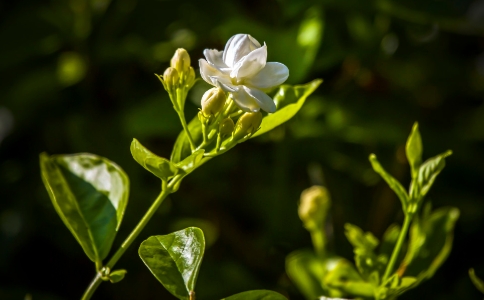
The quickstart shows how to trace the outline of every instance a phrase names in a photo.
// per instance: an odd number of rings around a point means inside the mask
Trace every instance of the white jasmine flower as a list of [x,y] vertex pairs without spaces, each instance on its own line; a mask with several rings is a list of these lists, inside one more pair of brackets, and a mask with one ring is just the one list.
[[257,112],[261,108],[265,111],[271,113],[275,112],[276,108],[274,101],[265,93],[260,89],[267,89],[281,84],[289,77],[289,70],[285,65],[277,62],[267,62],[267,47],[265,43],[262,47],[259,42],[251,36],[247,34],[238,34],[231,37],[225,46],[224,52],[213,49],[205,49],[204,54],[206,59],[200,59],[199,62],[201,75],[204,80],[211,85],[219,87],[226,92],[228,92],[230,96],[241,109],[248,112]]

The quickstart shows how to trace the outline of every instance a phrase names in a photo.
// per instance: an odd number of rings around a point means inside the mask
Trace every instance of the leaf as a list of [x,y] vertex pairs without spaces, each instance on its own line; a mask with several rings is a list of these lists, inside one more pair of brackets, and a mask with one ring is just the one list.
[[383,235],[380,247],[379,252],[380,255],[385,257],[387,261],[389,259],[392,253],[397,241],[401,230],[400,226],[396,224],[391,224],[387,229]]
[[330,288],[339,290],[341,294],[339,295],[332,294],[331,297],[340,297],[344,295],[349,295],[365,297],[373,297],[375,289],[375,285],[369,282],[365,282],[355,269],[353,265],[345,259],[340,259],[336,261],[330,261],[327,263],[328,267],[328,272],[323,279],[323,285]]
[[292,281],[305,297],[307,299],[314,299],[320,296],[325,295],[321,280],[326,272],[320,258],[316,256],[313,251],[305,250],[301,250],[292,253],[286,257],[286,272]]
[[287,298],[280,294],[279,293],[267,290],[254,290],[252,291],[248,291],[236,294],[226,298],[221,299],[223,300],[287,300]]
[[152,273],[162,284],[169,292],[179,299],[189,300],[189,292],[194,290],[196,281],[202,260],[205,248],[205,242],[203,233],[199,228],[193,227],[188,228],[166,235],[153,236],[144,241],[139,248],[139,254],[142,260]]
[[409,197],[407,193],[401,184],[392,176],[385,171],[378,161],[375,154],[371,154],[369,157],[373,170],[377,173],[386,181],[388,185],[396,194],[400,200],[404,211],[407,211],[407,205],[409,201]]
[[[178,136],[176,140],[171,154],[170,159],[173,163],[178,163],[188,156],[192,154],[189,141],[186,134],[183,129]],[[188,124],[188,129],[193,139],[195,144],[198,145],[201,141],[203,139],[202,134],[202,129],[201,122],[196,115]]]
[[389,278],[386,281],[382,286],[380,286],[375,294],[377,295],[377,299],[393,299],[402,294],[408,290],[418,285],[418,280],[414,277],[409,277],[409,276],[401,278],[398,274],[394,274]]
[[108,254],[121,223],[128,200],[129,188],[129,179],[122,169],[114,163],[105,158],[95,155],[85,153],[81,154],[49,156],[43,152],[40,156],[41,175],[52,202],[58,214],[79,243],[90,260],[100,263]]
[[410,135],[407,140],[406,147],[406,155],[411,168],[412,178],[416,178],[418,174],[418,171],[422,161],[422,153],[423,149],[421,137],[420,133],[418,129],[418,124],[416,121],[413,126],[412,131]]
[[317,79],[304,85],[296,85],[294,86],[282,85],[277,93],[274,97],[274,101],[276,102],[277,110],[274,114],[269,114],[263,118],[260,128],[251,138],[261,135],[284,123],[293,117],[300,109],[308,96],[314,92],[318,86],[322,83],[322,79]]
[[410,234],[409,244],[407,253],[398,271],[401,277],[403,274],[415,277],[420,281],[431,278],[436,271],[444,262],[450,253],[452,247],[453,237],[453,231],[457,220],[459,216],[459,209],[452,207],[446,207],[435,210],[427,219],[416,218],[412,224]]
[[470,269],[469,270],[469,275],[471,279],[471,280],[477,289],[482,293],[484,293],[484,281],[479,278],[475,273],[474,269],[472,268]]
[[177,173],[177,169],[171,162],[164,158],[158,156],[154,154],[142,145],[137,139],[133,139],[130,147],[131,153],[133,157],[140,165],[153,174],[162,180],[166,181]]
[[182,161],[176,164],[176,167],[182,170],[187,174],[191,172],[199,166],[204,154],[204,149],[200,149],[194,152]]
[[116,283],[124,279],[125,275],[127,272],[126,270],[122,269],[118,270],[116,270],[110,273],[109,275],[109,279],[111,283]]
[[439,173],[440,173],[445,166],[445,158],[451,155],[453,151],[449,150],[448,151],[429,159],[421,165],[418,175],[418,183],[420,187],[420,192],[422,197],[426,195],[430,189]]
[[375,281],[375,285],[379,285],[379,278],[383,271],[385,266],[378,258],[374,252],[374,249],[378,246],[379,242],[377,238],[370,232],[365,233],[357,226],[347,223],[345,226],[345,234],[348,240],[354,246],[355,262],[358,269],[363,278],[367,280],[371,277],[374,277]]

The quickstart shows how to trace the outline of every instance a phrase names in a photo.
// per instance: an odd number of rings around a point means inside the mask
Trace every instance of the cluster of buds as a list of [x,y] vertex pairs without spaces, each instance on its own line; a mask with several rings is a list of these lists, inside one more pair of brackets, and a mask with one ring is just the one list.
[[195,82],[195,73],[193,67],[190,66],[191,62],[190,57],[186,50],[182,48],[178,48],[171,60],[170,65],[164,72],[163,76],[157,75],[157,76],[162,83],[165,89],[168,93],[176,110],[183,110],[185,98],[188,92]]

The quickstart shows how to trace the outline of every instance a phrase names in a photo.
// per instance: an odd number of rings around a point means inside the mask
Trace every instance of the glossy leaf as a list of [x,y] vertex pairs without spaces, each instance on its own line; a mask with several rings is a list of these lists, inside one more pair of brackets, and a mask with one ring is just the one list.
[[119,166],[105,158],[90,154],[56,155],[52,156],[42,153],[40,159],[42,178],[54,206],[64,223],[69,229],[81,246],[86,254],[92,261],[100,263],[108,254],[116,234],[120,226],[128,200],[129,188],[129,181],[127,176]]
[[418,174],[418,171],[422,161],[422,153],[423,149],[421,137],[420,133],[418,129],[418,123],[416,122],[413,126],[412,131],[410,135],[407,140],[406,147],[406,155],[411,168],[412,178],[416,178]]
[[176,167],[182,170],[187,174],[191,172],[199,166],[204,154],[204,149],[199,149],[190,155],[180,162],[176,164]]
[[252,137],[252,138],[263,134],[284,123],[293,117],[300,109],[309,95],[313,93],[322,82],[322,79],[317,79],[304,85],[300,85],[292,86],[284,85],[280,87],[278,93],[274,96],[274,100],[276,103],[277,109],[275,113],[269,114],[263,118],[260,128]]
[[109,279],[111,283],[116,283],[124,279],[125,275],[126,275],[127,271],[123,269],[119,269],[121,270],[116,270],[110,273],[109,275]]
[[418,181],[420,188],[420,192],[422,196],[426,195],[430,189],[439,173],[442,171],[445,166],[445,158],[451,155],[452,151],[448,150],[446,152],[429,159],[424,163],[420,167],[418,175]]
[[430,278],[444,262],[450,253],[452,247],[453,237],[453,231],[457,220],[459,216],[459,209],[451,207],[444,207],[433,212],[426,218],[416,218],[411,227],[410,234],[410,238],[408,250],[404,260],[397,272],[401,275],[405,274],[411,276],[416,277],[419,281]]
[[369,157],[373,170],[377,173],[386,181],[388,185],[396,194],[400,200],[402,204],[403,210],[406,211],[409,200],[408,194],[401,184],[392,176],[385,171],[378,161],[375,154],[371,154]]
[[223,300],[287,300],[287,298],[280,294],[279,293],[267,290],[254,290],[252,291],[248,291],[236,294],[226,298],[221,299]]
[[152,273],[162,284],[169,292],[179,299],[185,300],[189,299],[189,292],[194,290],[205,248],[205,242],[203,232],[198,228],[194,227],[190,227],[167,235],[153,236],[144,241],[139,248],[139,254],[142,260]]
[[163,180],[167,180],[176,174],[177,168],[168,160],[164,158],[158,156],[154,154],[142,145],[137,139],[133,139],[130,147],[131,153],[133,157],[140,165],[153,174],[159,178]]
[[477,289],[482,293],[484,293],[484,281],[478,277],[477,276],[475,273],[474,269],[471,268],[469,271],[469,275],[471,279],[471,280]]

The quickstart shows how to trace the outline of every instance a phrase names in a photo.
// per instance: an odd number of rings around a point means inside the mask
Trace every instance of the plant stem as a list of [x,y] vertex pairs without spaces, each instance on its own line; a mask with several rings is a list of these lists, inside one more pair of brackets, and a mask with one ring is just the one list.
[[394,249],[393,250],[392,255],[385,271],[382,282],[383,283],[388,279],[390,275],[393,270],[402,247],[410,225],[413,217],[413,214],[407,213],[405,215],[404,223],[400,233],[396,244]]
[[181,89],[177,88],[176,91],[176,100],[177,106],[175,106],[175,109],[178,114],[183,128],[187,136],[189,143],[190,143],[191,151],[194,152],[196,147],[195,146],[193,139],[187,125],[184,113],[184,102],[185,104],[187,94]]
[[325,252],[325,246],[326,242],[324,232],[323,232],[319,229],[314,230],[310,231],[312,241],[315,251],[317,254],[322,256]]
[[183,128],[187,136],[188,140],[190,144],[190,149],[191,147],[192,152],[194,152],[196,147],[195,146],[193,139],[187,125],[185,117],[183,111],[179,111],[178,114]]
[[[130,246],[152,217],[163,201],[172,191],[172,186],[181,178],[177,177],[171,181],[169,186],[166,182],[163,182],[163,187],[162,191],[158,196],[145,214],[141,220],[122,244],[120,247],[109,261],[105,267],[112,270],[114,266],[124,253],[127,249]],[[102,281],[101,276],[100,270],[98,270],[95,277],[91,283],[86,290],[81,300],[89,300],[92,296]]]

